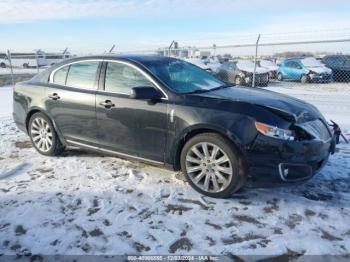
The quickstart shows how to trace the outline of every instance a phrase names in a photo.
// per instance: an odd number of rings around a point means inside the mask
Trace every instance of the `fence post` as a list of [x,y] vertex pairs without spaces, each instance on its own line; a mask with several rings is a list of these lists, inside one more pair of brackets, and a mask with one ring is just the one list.
[[11,54],[10,50],[7,50],[7,55],[9,62],[11,73],[11,80],[13,86],[14,84],[14,78],[12,64],[11,58]]
[[110,53],[108,54],[112,53],[115,47],[115,43],[111,48],[108,53]]
[[39,68],[38,55],[38,51],[36,51],[35,54],[36,63],[37,65],[36,64],[37,69],[37,73],[39,73]]
[[257,56],[258,54],[258,48],[260,37],[261,36],[259,33],[256,43],[256,48],[255,52],[254,65],[254,70],[253,74],[252,87],[255,87],[256,71]]

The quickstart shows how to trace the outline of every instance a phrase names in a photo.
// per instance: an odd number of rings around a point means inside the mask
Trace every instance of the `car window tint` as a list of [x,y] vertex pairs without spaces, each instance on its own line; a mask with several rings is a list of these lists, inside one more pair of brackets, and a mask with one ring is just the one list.
[[286,67],[292,67],[292,64],[294,64],[290,61],[286,61],[285,64]]
[[149,86],[154,87],[154,84],[149,80],[141,73],[137,70],[131,66],[119,63],[108,63],[106,72],[105,85],[105,91],[113,92],[117,93],[126,94],[130,95],[133,87]]
[[67,73],[69,68],[69,66],[67,66],[62,68],[57,71],[56,72],[54,75],[53,79],[53,83],[60,85],[65,85]]
[[303,67],[297,62],[293,62],[293,67],[299,69]]
[[100,62],[82,62],[80,63],[76,63],[71,65],[68,73],[66,84],[68,86],[69,86],[87,89],[91,89],[89,90],[95,89],[96,83],[96,75],[99,63]]

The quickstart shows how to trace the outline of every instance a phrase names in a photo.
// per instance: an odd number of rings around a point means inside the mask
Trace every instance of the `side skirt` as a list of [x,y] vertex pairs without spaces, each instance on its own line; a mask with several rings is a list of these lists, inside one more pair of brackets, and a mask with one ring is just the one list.
[[89,149],[96,151],[113,155],[123,158],[136,160],[149,163],[155,165],[160,166],[164,166],[166,165],[162,162],[152,160],[140,157],[134,156],[128,154],[122,153],[115,151],[105,149],[98,147],[93,146],[71,140],[66,140],[67,144],[73,146]]

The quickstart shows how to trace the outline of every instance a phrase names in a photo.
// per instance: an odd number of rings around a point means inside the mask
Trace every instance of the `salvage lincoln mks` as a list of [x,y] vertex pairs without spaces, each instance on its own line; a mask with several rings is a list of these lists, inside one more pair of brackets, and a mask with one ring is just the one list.
[[244,185],[265,184],[277,185],[307,180],[313,176],[327,161],[330,154],[334,152],[334,139],[325,119],[314,106],[288,96],[269,91],[228,85],[196,66],[178,59],[154,56],[94,56],[67,60],[44,71],[29,81],[17,84],[14,90],[14,119],[18,127],[29,135],[33,145],[39,153],[50,156],[59,155],[67,145],[94,150],[123,157],[141,160],[183,171],[190,185],[200,193],[213,197],[228,197]]

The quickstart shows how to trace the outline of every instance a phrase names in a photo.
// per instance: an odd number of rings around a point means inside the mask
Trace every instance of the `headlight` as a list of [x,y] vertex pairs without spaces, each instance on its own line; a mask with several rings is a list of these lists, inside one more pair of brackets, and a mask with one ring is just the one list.
[[269,125],[259,122],[255,122],[255,125],[258,131],[263,134],[267,136],[281,139],[288,140],[294,140],[294,138],[293,131],[289,130],[283,129]]

